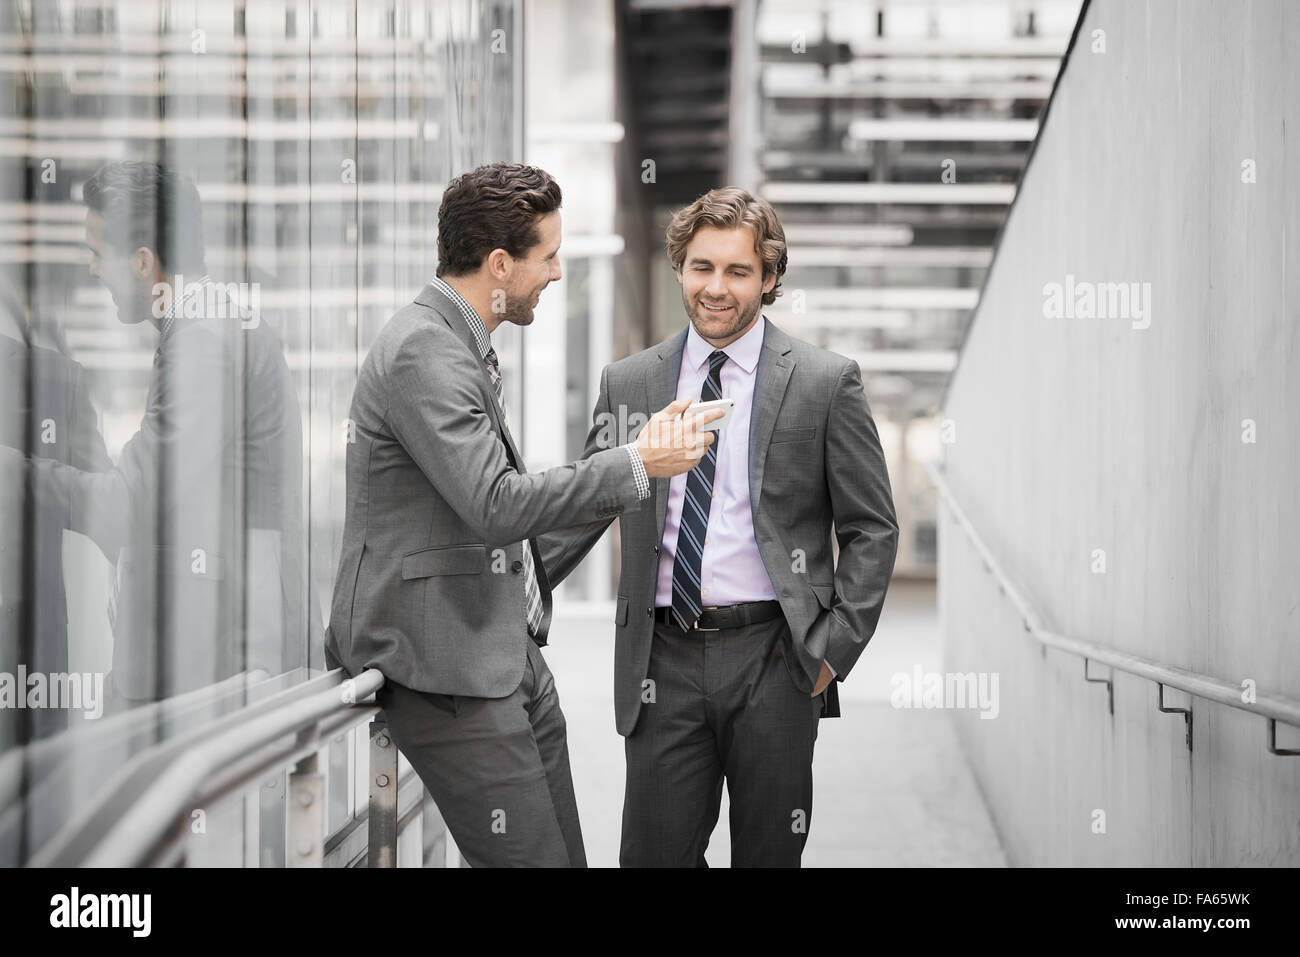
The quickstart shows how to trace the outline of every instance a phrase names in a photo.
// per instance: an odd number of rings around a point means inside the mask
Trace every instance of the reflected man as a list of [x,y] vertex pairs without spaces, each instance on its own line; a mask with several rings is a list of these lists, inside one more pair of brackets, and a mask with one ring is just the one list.
[[292,380],[275,332],[206,275],[200,197],[190,179],[157,164],[127,161],[105,164],[83,186],[91,273],[108,288],[120,323],[150,323],[158,332],[142,422],[111,469],[96,474],[39,456],[31,459],[34,483],[68,512],[69,527],[92,538],[115,566],[109,613],[114,645],[106,696],[114,711],[192,690],[247,672],[278,673],[307,664],[308,620],[301,490],[302,424]]

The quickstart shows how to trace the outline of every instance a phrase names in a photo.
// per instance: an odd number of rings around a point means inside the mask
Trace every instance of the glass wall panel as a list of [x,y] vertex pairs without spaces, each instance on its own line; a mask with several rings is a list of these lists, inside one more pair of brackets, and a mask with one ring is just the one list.
[[[7,0],[0,10],[0,679],[0,865],[28,860],[145,745],[204,726],[222,714],[318,674],[344,515],[348,411],[359,365],[380,326],[434,275],[438,198],[450,177],[482,163],[520,157],[518,15],[512,0]],[[284,778],[279,776],[210,810],[205,841],[189,842],[186,858],[208,863],[283,864]],[[356,806],[345,783],[331,780],[331,828]],[[339,754],[321,762],[333,777],[357,766],[340,735]],[[496,343],[507,373],[522,366],[519,338]]]

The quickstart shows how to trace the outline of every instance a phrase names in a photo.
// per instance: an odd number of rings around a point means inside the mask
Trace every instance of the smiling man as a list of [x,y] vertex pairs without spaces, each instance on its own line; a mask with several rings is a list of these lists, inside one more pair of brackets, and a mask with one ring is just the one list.
[[[630,413],[652,410],[674,396],[704,401],[730,397],[736,406],[697,470],[655,482],[651,499],[621,516],[622,577],[616,605],[615,700],[617,729],[625,738],[627,769],[620,858],[623,866],[705,866],[704,852],[718,816],[722,784],[728,782],[733,866],[799,866],[811,819],[813,748],[820,716],[839,716],[835,680],[844,680],[875,630],[895,559],[898,533],[884,458],[856,362],[787,336],[761,314],[775,300],[787,260],[783,229],[769,204],[736,187],[713,190],[676,214],[667,231],[667,250],[681,287],[688,327],[667,341],[606,367],[585,454],[598,454],[605,421],[623,406]],[[609,523],[545,537],[540,541],[547,578],[554,584],[569,574]],[[838,565],[833,558],[832,529],[839,546]]]
[[649,479],[676,475],[698,465],[713,436],[675,418],[687,403],[672,403],[654,415],[636,443],[592,455],[579,463],[528,474],[507,422],[502,377],[490,336],[502,323],[529,326],[544,287],[561,277],[561,190],[552,177],[536,167],[498,163],[471,170],[448,183],[439,211],[437,275],[411,303],[389,320],[376,338],[360,371],[349,416],[355,437],[347,449],[347,514],[326,650],[327,662],[355,676],[368,667],[381,670],[387,681],[375,698],[385,711],[393,740],[425,782],[466,860],[476,866],[585,866],[586,860],[569,765],[565,724],[553,678],[542,655],[551,619],[550,587],[537,559],[536,536],[548,530],[610,520],[649,496]]

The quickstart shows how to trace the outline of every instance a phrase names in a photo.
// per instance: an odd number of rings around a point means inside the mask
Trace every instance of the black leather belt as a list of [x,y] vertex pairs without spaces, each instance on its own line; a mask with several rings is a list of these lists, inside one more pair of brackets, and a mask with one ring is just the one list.
[[[698,631],[714,631],[745,626],[774,619],[782,614],[780,603],[774,600],[744,603],[726,606],[705,607],[693,630]],[[671,608],[662,606],[655,609],[655,620],[663,624],[676,626],[676,622],[671,613]]]

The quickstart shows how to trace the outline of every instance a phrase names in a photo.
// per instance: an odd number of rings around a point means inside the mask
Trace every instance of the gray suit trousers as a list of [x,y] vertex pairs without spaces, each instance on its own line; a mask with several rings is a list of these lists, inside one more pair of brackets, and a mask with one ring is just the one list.
[[586,861],[567,749],[565,722],[552,675],[535,643],[529,640],[523,681],[513,693],[501,699],[419,692],[388,680],[375,699],[385,712],[393,741],[418,773],[433,798],[462,854],[472,867],[586,867]]
[[738,628],[684,633],[677,627],[656,622],[640,718],[633,733],[624,738],[627,768],[620,862],[622,866],[705,867],[704,853],[718,818],[724,776],[728,787],[733,866],[798,867],[811,820],[813,752],[824,694],[811,698],[812,685],[793,658],[791,632],[783,616],[772,620]]

